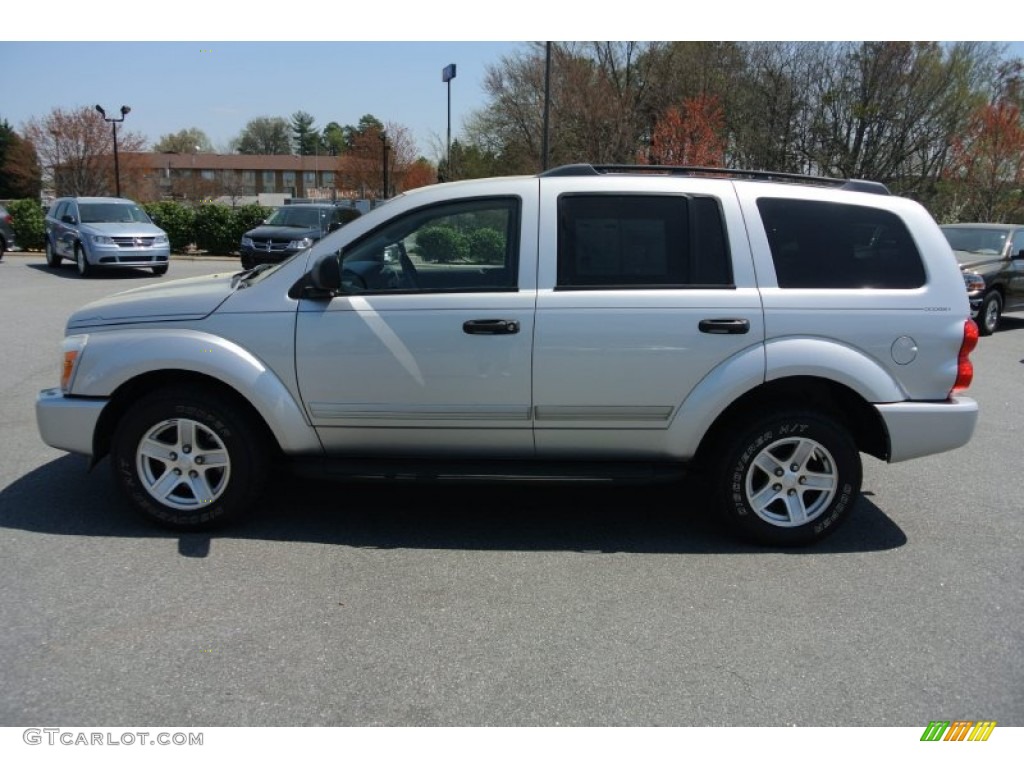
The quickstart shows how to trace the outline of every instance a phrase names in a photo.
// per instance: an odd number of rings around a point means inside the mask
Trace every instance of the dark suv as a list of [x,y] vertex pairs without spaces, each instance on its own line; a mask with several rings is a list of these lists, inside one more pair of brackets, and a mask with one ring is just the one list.
[[1024,311],[1024,226],[1007,224],[967,223],[941,226],[942,230],[953,250],[962,271],[969,296],[972,316],[976,319],[981,335],[989,335],[996,331],[1003,311]]
[[277,263],[306,248],[346,223],[360,216],[360,212],[354,208],[329,203],[319,204],[293,204],[279,208],[261,225],[243,234],[240,246],[242,268],[248,269],[260,263]]

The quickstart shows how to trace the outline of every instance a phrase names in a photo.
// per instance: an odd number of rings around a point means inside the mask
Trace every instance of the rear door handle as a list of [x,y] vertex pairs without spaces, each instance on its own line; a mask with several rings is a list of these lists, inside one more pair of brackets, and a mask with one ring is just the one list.
[[466,321],[463,325],[463,331],[468,334],[483,335],[514,334],[519,332],[520,328],[520,323],[515,320],[489,319],[476,320]]
[[745,334],[749,332],[750,324],[748,320],[744,319],[704,319],[699,322],[699,330],[704,333],[715,334]]

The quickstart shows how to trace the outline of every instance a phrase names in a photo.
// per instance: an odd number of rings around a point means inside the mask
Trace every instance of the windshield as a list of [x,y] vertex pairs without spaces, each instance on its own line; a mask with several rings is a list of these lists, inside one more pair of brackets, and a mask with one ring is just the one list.
[[267,220],[266,225],[307,228],[319,228],[322,214],[320,209],[289,207],[278,208]]
[[104,203],[80,203],[79,206],[82,223],[151,223],[150,217],[137,205],[130,203],[102,202]]
[[980,255],[992,255],[997,256],[1002,254],[1010,234],[1009,230],[999,229],[961,227],[943,227],[942,230],[948,242],[955,252],[959,261],[967,261]]

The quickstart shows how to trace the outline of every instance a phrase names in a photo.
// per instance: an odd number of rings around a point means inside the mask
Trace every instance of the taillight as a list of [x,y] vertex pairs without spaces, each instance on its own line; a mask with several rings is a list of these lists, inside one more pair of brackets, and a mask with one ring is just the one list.
[[958,357],[957,377],[949,395],[953,395],[970,387],[973,377],[973,365],[969,358],[970,353],[974,350],[978,342],[979,336],[978,328],[973,319],[965,321],[963,339]]

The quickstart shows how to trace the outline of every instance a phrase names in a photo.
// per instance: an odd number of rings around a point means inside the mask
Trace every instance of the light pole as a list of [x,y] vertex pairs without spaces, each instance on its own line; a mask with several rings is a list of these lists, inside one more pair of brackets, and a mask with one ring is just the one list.
[[443,69],[442,76],[443,82],[447,84],[447,150],[445,181],[451,180],[452,176],[451,161],[451,82],[456,76],[456,64],[452,63],[447,66]]
[[383,190],[382,199],[388,199],[388,150],[386,133],[382,131],[380,134],[380,139],[382,143],[383,169]]
[[127,106],[121,106],[120,110],[121,118],[108,118],[102,106],[97,104],[95,108],[101,115],[104,120],[112,125],[113,146],[115,170],[115,185],[117,198],[121,196],[119,174],[119,167],[117,143],[117,135],[116,124],[123,122],[126,116],[132,109]]

